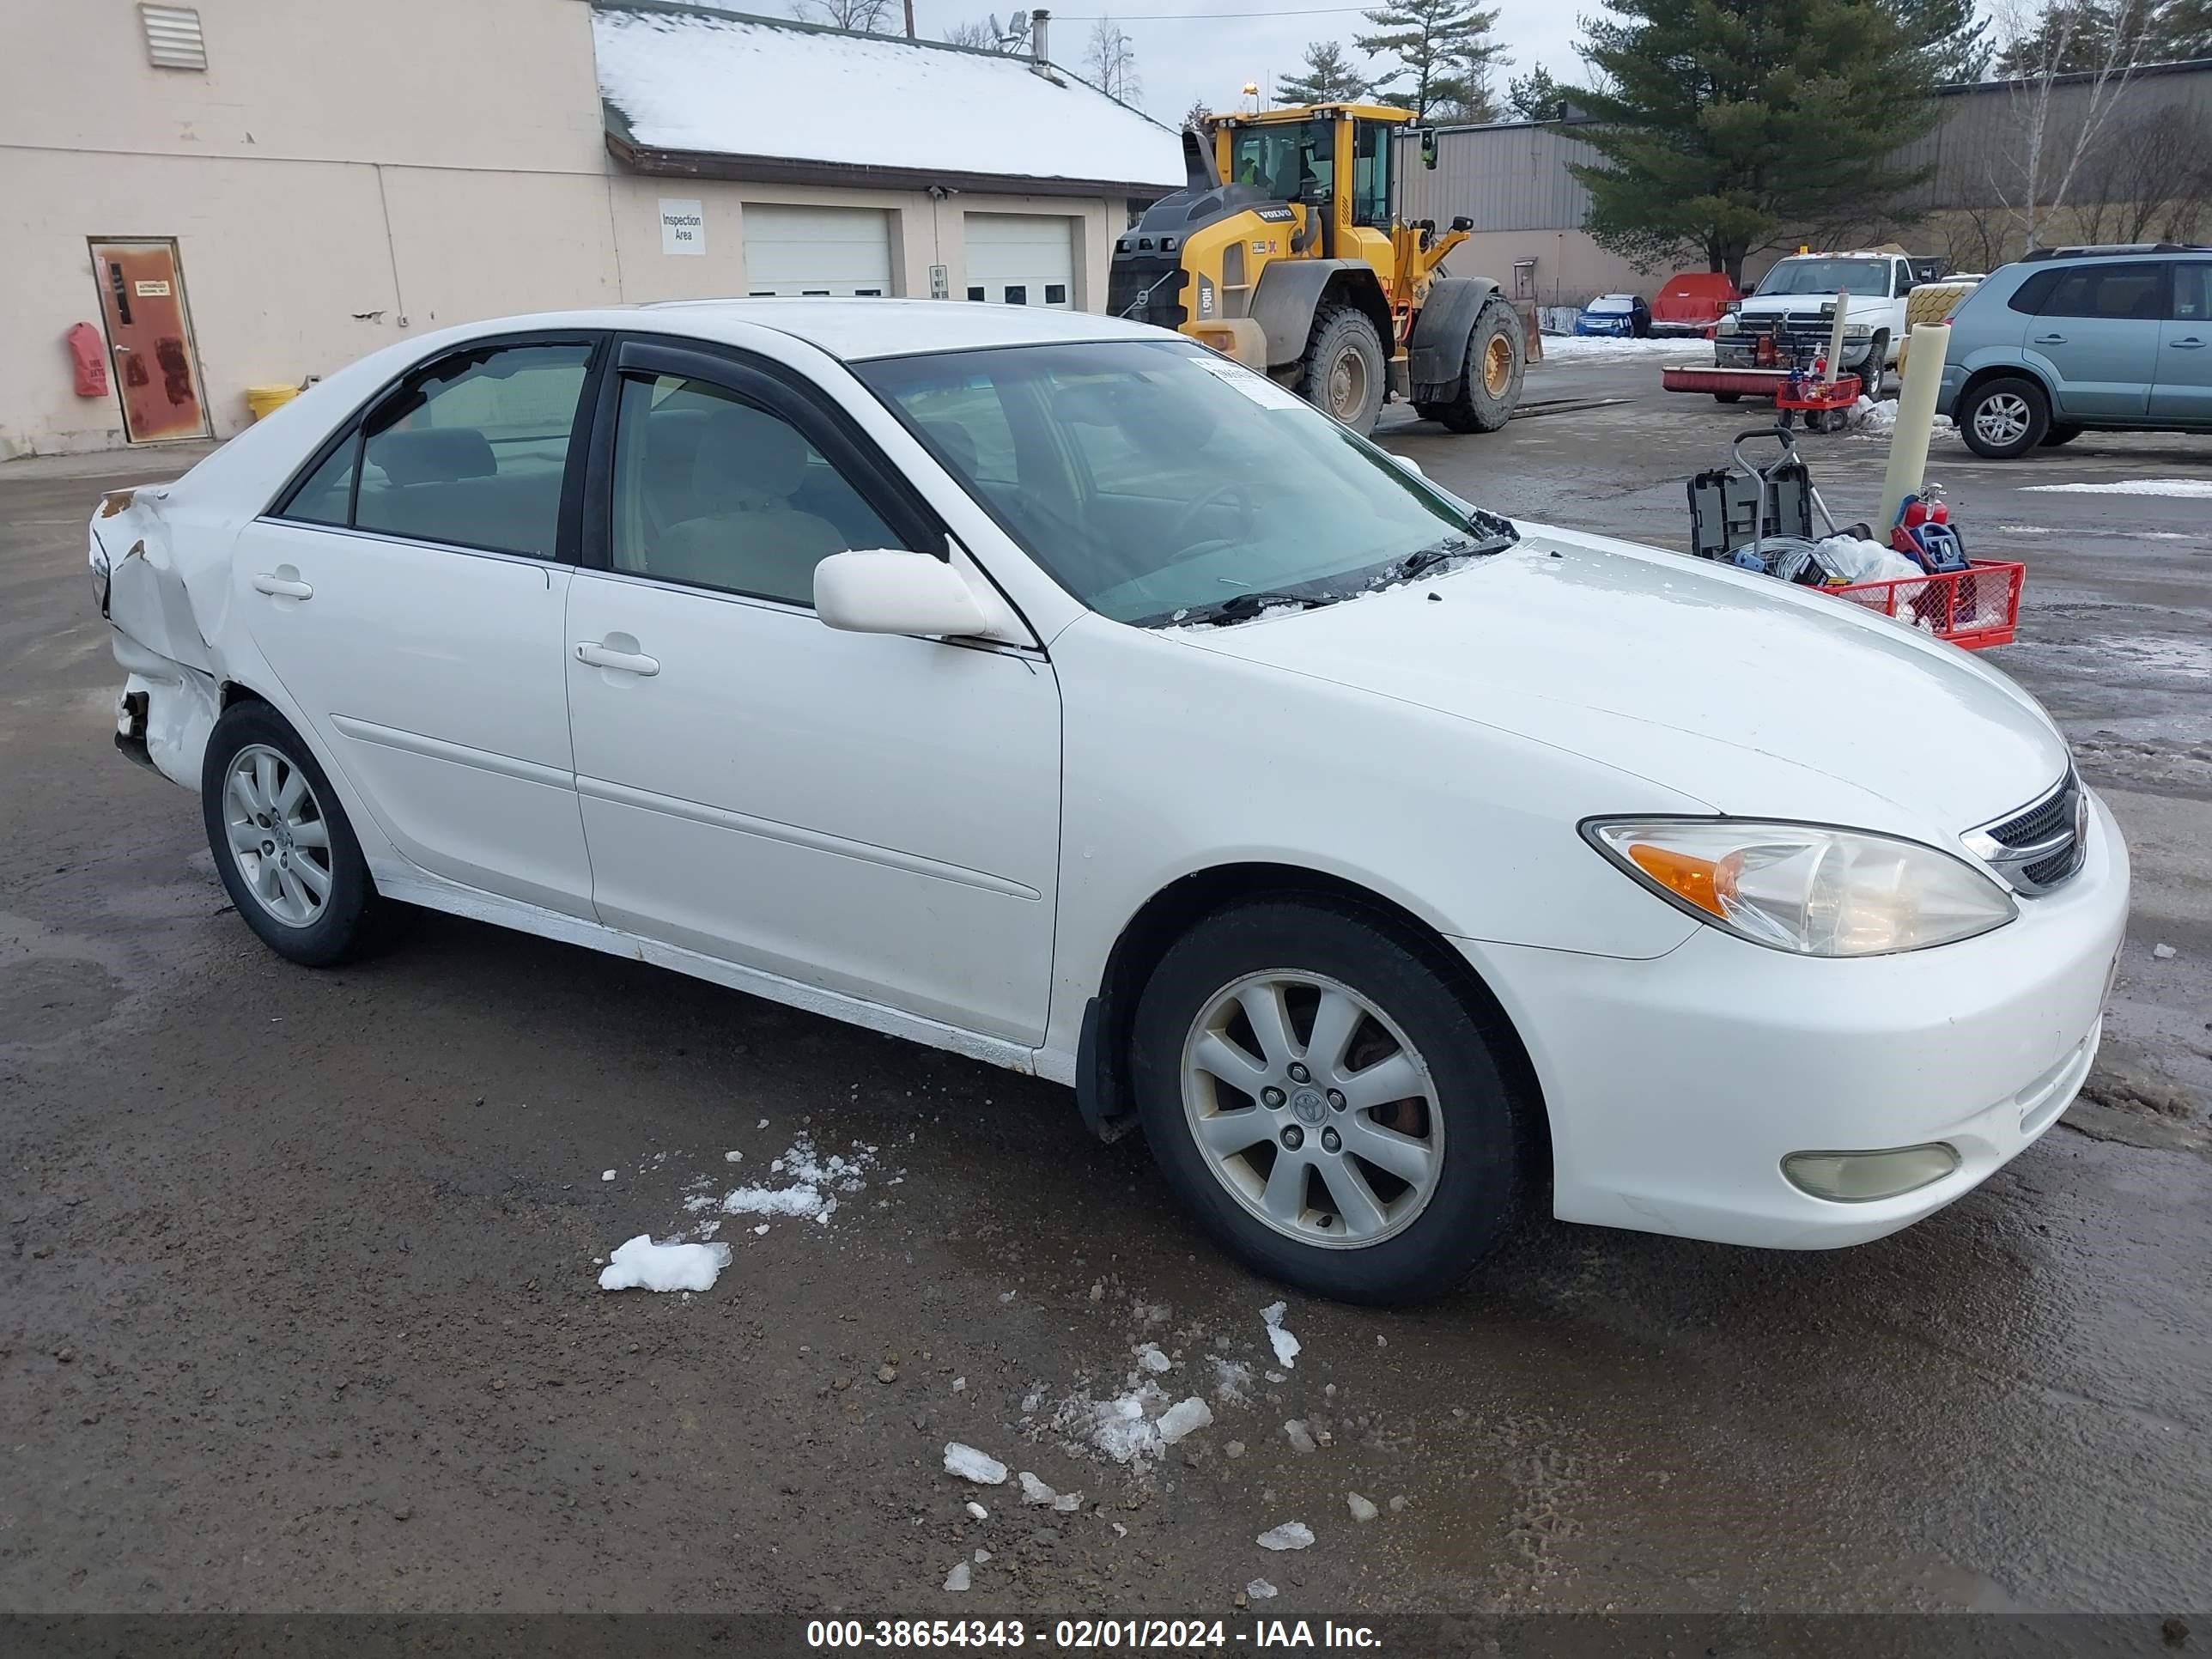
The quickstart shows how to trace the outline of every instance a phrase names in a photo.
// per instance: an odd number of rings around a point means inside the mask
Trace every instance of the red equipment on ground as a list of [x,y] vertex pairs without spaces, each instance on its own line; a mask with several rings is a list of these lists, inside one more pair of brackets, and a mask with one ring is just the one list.
[[1741,291],[1723,272],[1686,271],[1668,278],[1650,306],[1654,334],[1702,335],[1717,325],[1729,304],[1742,299]]

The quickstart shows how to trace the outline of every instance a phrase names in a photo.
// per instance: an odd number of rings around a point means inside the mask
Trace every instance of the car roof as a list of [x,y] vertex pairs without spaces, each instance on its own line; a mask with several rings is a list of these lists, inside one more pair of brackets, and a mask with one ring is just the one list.
[[708,338],[722,338],[727,325],[765,326],[800,338],[844,361],[1027,344],[1164,337],[1164,331],[1148,325],[1091,313],[1045,307],[946,301],[883,298],[764,297],[659,302],[610,315],[611,326],[637,326],[641,317]]

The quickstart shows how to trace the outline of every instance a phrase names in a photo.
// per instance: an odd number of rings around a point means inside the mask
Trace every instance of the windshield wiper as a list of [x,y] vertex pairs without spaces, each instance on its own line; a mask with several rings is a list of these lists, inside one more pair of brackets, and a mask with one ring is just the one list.
[[1385,569],[1377,582],[1407,580],[1452,559],[1492,555],[1513,545],[1518,538],[1509,531],[1479,539],[1461,536],[1448,537],[1406,556]]
[[1240,592],[1213,605],[1193,610],[1177,619],[1180,624],[1194,626],[1214,625],[1250,620],[1267,608],[1280,606],[1312,609],[1336,603],[1340,596],[1293,593],[1271,591],[1249,591]]

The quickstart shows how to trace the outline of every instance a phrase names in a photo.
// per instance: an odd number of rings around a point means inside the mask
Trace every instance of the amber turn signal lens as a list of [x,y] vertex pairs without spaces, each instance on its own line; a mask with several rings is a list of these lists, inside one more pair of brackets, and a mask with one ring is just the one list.
[[1636,842],[1626,848],[1629,858],[1646,876],[1680,898],[1714,915],[1726,916],[1716,890],[1716,875],[1719,866],[1712,861],[1645,842]]

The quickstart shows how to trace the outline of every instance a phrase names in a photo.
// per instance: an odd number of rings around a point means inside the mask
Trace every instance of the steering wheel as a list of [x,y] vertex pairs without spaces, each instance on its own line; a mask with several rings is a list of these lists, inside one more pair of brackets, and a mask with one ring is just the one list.
[[1178,548],[1177,559],[1188,558],[1199,549],[1222,545],[1232,538],[1211,536],[1191,550],[1180,548],[1182,536],[1206,508],[1233,497],[1241,504],[1237,538],[1249,540],[1256,515],[1256,502],[1251,487],[1239,479],[1224,482],[1185,506],[1171,523],[1163,539],[1168,545]]

